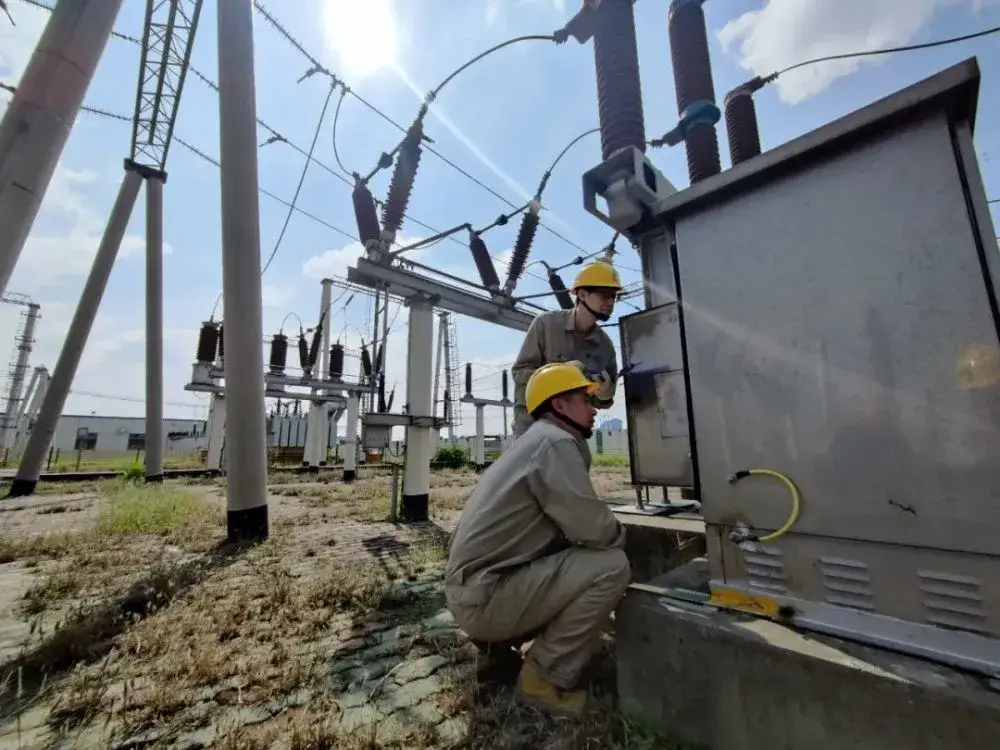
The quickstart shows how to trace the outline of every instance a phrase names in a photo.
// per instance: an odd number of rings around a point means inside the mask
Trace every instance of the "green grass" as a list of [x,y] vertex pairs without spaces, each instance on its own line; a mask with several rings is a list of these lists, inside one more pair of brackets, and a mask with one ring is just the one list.
[[162,536],[170,533],[205,513],[206,503],[198,496],[176,488],[149,486],[123,485],[110,495],[108,503],[101,508],[98,526],[99,531],[117,534],[148,534]]
[[605,454],[595,454],[592,455],[592,466],[605,467],[620,467],[625,469],[629,469],[629,459],[628,454],[623,453]]

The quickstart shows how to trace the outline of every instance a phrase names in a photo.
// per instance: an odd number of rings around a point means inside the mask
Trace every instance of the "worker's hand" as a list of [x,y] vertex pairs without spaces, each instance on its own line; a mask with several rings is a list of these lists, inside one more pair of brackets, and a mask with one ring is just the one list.
[[613,400],[616,388],[616,381],[612,379],[606,370],[593,378],[599,385],[598,389],[595,394],[596,399],[603,402],[607,402]]

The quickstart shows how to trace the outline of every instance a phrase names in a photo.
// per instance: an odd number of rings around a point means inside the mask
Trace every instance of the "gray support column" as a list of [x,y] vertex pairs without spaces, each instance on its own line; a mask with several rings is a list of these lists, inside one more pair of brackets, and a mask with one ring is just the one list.
[[262,540],[268,537],[267,477],[262,316],[258,181],[253,12],[251,0],[218,0],[217,9],[222,219],[222,251],[225,335],[225,372],[227,408],[227,527],[229,541]]
[[[447,334],[445,313],[441,312],[439,316],[434,375],[432,397],[433,412],[434,416],[439,416],[438,407],[440,400],[440,376],[442,368],[442,361],[444,350],[444,341]],[[443,409],[440,414],[443,416]]]
[[[429,302],[413,301],[410,305],[408,332],[407,377],[407,391],[408,413],[411,418],[429,418],[432,414],[431,402],[432,394],[433,307]],[[401,515],[404,521],[418,522],[426,520],[428,515],[432,427],[411,424],[406,427],[406,447]]]
[[24,387],[24,380],[27,370],[29,358],[33,347],[35,327],[38,319],[40,306],[36,303],[28,303],[24,327],[18,348],[18,353],[7,399],[7,412],[4,416],[4,422],[0,429],[0,456],[2,456],[9,446],[21,412],[23,408],[22,395],[26,398],[27,394],[22,392]]
[[[321,298],[324,312],[324,325],[322,330],[320,359],[321,367],[319,379],[324,380],[329,380],[329,368],[330,346],[332,326],[332,279],[323,279]],[[329,403],[322,403],[320,407],[321,411],[318,420],[320,428],[315,447],[318,466],[326,466],[328,460],[331,413]],[[323,393],[327,395],[330,391],[323,389]]]
[[51,443],[100,304],[122,240],[126,231],[142,180],[141,172],[127,167],[111,214],[75,313],[69,327],[63,347],[51,377],[47,392],[10,490],[11,497],[33,494],[49,447]]
[[46,368],[41,367],[36,369],[38,379],[32,394],[30,403],[19,420],[17,434],[15,435],[12,454],[19,455],[28,438],[28,426],[36,417],[40,410],[46,395],[50,378]]
[[353,390],[348,393],[347,402],[347,414],[346,418],[343,475],[343,482],[352,482],[356,478],[357,456],[357,440],[359,405],[359,393]]
[[484,412],[485,406],[482,404],[475,404],[475,418],[476,430],[474,450],[474,462],[476,469],[481,471],[485,465],[485,437]]
[[[462,409],[456,398],[456,394],[451,392],[451,386],[453,382],[453,361],[454,353],[451,349],[450,327],[451,323],[450,315],[446,310],[442,315],[444,339],[444,346],[445,390],[448,394],[447,417],[447,432],[449,445],[455,445],[455,426],[457,418],[453,412],[455,408]],[[442,414],[446,414],[444,408]]]
[[145,442],[145,477],[147,482],[162,482],[164,441],[163,426],[163,277],[162,268],[163,222],[162,214],[164,182],[166,178],[164,174],[149,176],[146,181],[146,349],[145,374],[146,385]]
[[226,414],[226,407],[225,396],[220,393],[213,394],[208,421],[208,441],[206,463],[206,469],[222,472],[223,467],[222,463],[223,447],[225,440]]
[[0,228],[0,293],[6,290],[8,282],[32,227],[41,203],[103,52],[122,4],[122,0],[88,0],[84,2],[60,2],[56,4],[37,45],[0,123]]

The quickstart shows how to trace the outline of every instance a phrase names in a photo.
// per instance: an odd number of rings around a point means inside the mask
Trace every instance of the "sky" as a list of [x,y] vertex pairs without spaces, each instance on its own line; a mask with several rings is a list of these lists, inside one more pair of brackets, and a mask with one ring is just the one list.
[[[466,222],[483,227],[511,208],[493,193],[520,207],[533,193],[544,170],[573,138],[598,124],[592,46],[567,43],[527,42],[509,47],[472,66],[443,90],[425,124],[436,150],[487,187],[488,191],[428,151],[422,158],[400,243],[413,242],[440,230]],[[483,50],[516,35],[552,33],[578,9],[576,0],[295,0],[266,6],[312,55],[395,122],[411,123],[425,94],[457,66]],[[817,56],[938,39],[1000,25],[1000,0],[710,0],[705,6],[717,98],[745,80]],[[122,176],[122,161],[130,149],[131,124],[83,112],[74,127],[8,288],[42,304],[32,365],[54,366]],[[764,150],[770,149],[971,56],[978,56],[982,77],[975,142],[989,197],[1000,197],[1000,36],[930,50],[816,65],[783,76],[755,96]],[[204,417],[207,397],[187,391],[200,323],[208,318],[221,288],[220,176],[218,168],[175,142],[170,150],[164,194],[165,412],[168,417]],[[360,254],[349,187],[335,176],[333,117],[338,91],[323,122],[317,146],[297,206],[314,217],[295,213],[262,283],[264,333],[298,333],[298,318],[311,327],[318,317],[321,278],[342,278]],[[144,200],[141,193],[64,412],[140,416],[144,413]],[[255,12],[255,45],[258,116],[294,145],[309,149],[330,83],[320,74],[300,80],[311,64]],[[530,257],[558,266],[607,245],[612,231],[582,208],[580,175],[600,161],[599,136],[589,135],[572,148],[555,169],[544,196],[543,223],[566,239],[541,230]],[[664,0],[640,0],[635,7],[647,139],[659,136],[677,123]],[[461,317],[456,320],[459,362],[472,364],[476,396],[499,398],[502,369],[512,363],[524,334]],[[337,120],[336,147],[347,170],[367,171],[400,139],[398,130],[352,97],[345,97]],[[85,99],[88,105],[131,118],[134,107],[140,48],[112,38]],[[175,134],[213,159],[219,155],[218,97],[197,75],[187,76]],[[0,17],[0,83],[16,85],[49,14],[21,0],[8,2],[16,27]],[[300,151],[280,142],[259,147],[259,186],[286,201],[291,200],[306,160]],[[407,308],[391,305],[386,387],[396,387],[396,406],[405,402]],[[357,294],[346,306],[334,304],[333,332],[351,350],[370,337],[371,299]],[[191,60],[197,71],[217,80],[216,2],[206,1]],[[477,272],[465,244],[445,241],[414,255],[414,259],[475,281]],[[264,194],[260,198],[260,248],[264,260],[272,253],[289,209]],[[649,151],[652,161],[678,189],[689,185],[683,147]],[[519,228],[518,218],[483,235],[493,255],[504,261]],[[125,0],[115,30],[141,38],[145,2]],[[640,280],[638,255],[621,240],[615,260],[626,284]],[[12,348],[19,309],[0,304],[0,345]],[[522,294],[549,291],[535,264],[517,286]],[[486,431],[502,432],[501,410],[486,408]],[[474,411],[466,405],[459,435],[474,431]],[[388,175],[381,173],[371,183],[376,196],[385,196]],[[620,391],[617,404],[600,418],[625,416]],[[724,128],[719,129],[724,168],[729,167]],[[636,308],[622,302],[615,313],[627,314]],[[356,373],[357,359],[347,358],[347,372]],[[0,111],[10,96],[0,91]],[[569,283],[575,266],[562,272]]]

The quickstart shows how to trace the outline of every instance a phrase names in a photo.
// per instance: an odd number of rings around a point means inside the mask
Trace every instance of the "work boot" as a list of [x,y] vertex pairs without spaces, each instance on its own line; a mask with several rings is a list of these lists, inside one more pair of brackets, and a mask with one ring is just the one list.
[[520,651],[513,642],[489,642],[473,640],[473,644],[480,653],[477,663],[477,677],[480,683],[495,683],[505,685],[514,685],[522,663]]
[[540,709],[548,712],[573,716],[581,716],[585,710],[588,694],[586,690],[563,690],[543,677],[526,661],[522,666],[517,685],[517,694],[520,699]]

